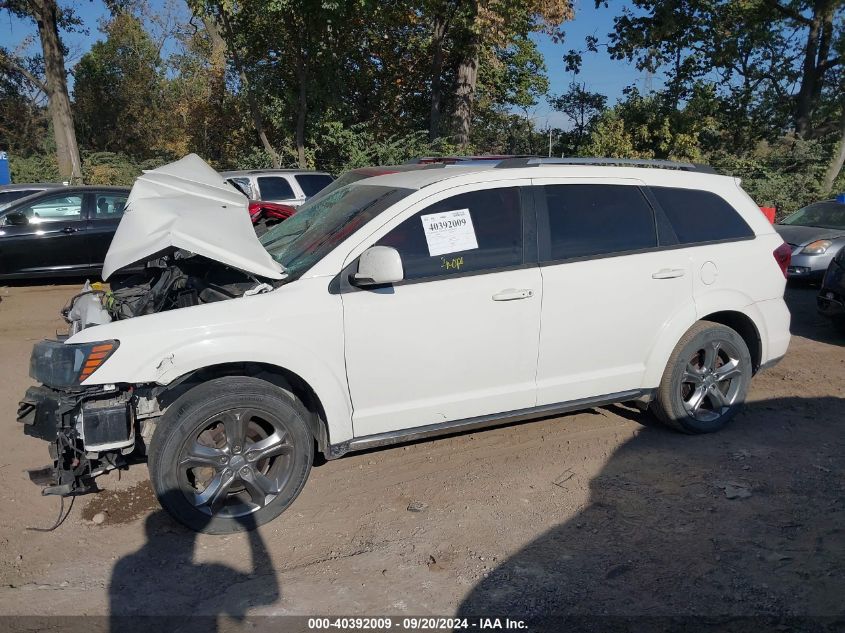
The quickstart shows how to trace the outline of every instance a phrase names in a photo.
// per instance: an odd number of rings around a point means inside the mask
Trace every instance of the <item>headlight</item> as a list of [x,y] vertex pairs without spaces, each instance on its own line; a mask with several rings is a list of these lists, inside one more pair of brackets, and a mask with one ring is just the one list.
[[832,241],[823,239],[812,242],[804,247],[801,252],[802,254],[815,255],[824,254],[832,244]]
[[56,388],[75,386],[88,378],[112,355],[119,345],[119,341],[112,340],[78,344],[66,344],[56,341],[44,340],[34,345],[30,362],[30,376],[39,382]]

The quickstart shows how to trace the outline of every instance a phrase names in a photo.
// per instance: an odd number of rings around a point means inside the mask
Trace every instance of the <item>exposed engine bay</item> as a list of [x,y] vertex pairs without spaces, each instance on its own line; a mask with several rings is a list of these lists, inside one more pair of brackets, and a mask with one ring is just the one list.
[[273,286],[260,281],[253,276],[205,258],[176,250],[173,254],[153,260],[140,272],[113,281],[108,290],[100,283],[91,284],[86,282],[80,293],[74,296],[62,310],[62,316],[68,322],[70,336],[90,326],[181,308],[221,301],[272,290]]
[[41,384],[29,388],[19,406],[17,418],[24,424],[24,433],[49,442],[53,464],[30,472],[31,479],[42,486],[43,494],[70,495],[96,490],[94,479],[99,474],[143,460],[157,419],[166,407],[159,397],[164,390],[158,385],[102,385],[85,387],[80,384],[118,348],[119,341],[105,341],[89,344],[66,344],[67,338],[84,329],[111,322],[272,291],[275,287],[249,274],[200,256],[175,249],[169,254],[150,261],[142,271],[111,281],[110,286],[87,282],[60,312],[69,325],[68,335],[34,344],[29,374]]

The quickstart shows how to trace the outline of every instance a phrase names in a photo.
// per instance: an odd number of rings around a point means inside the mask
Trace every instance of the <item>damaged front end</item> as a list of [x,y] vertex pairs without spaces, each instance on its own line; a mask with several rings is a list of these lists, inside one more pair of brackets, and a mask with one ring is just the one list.
[[[30,376],[40,385],[29,388],[20,403],[17,416],[26,434],[49,442],[52,465],[30,472],[30,479],[43,487],[42,494],[71,495],[96,490],[95,476],[145,458],[146,443],[163,408],[158,399],[163,388],[154,384],[103,384],[87,386],[86,380],[119,349],[119,340],[109,340],[75,344],[67,342],[68,335],[54,340],[45,340],[34,344],[30,364]],[[172,254],[149,261],[143,271],[112,283],[110,289],[103,285],[86,283],[62,311],[70,336],[89,328],[146,315],[221,301],[272,290],[271,286],[250,275],[204,258],[175,250]]]
[[136,448],[135,394],[133,389],[114,385],[83,387],[79,384],[112,354],[119,344],[116,340],[92,344],[69,345],[56,341],[42,341],[34,346],[30,366],[30,375],[42,385],[30,387],[19,405],[17,419],[24,424],[24,433],[49,442],[53,465],[29,472],[34,483],[44,486],[43,494],[67,495],[92,490],[94,477],[107,471],[127,464],[127,458]]
[[[115,273],[143,266],[141,272],[103,284],[87,282],[61,312],[68,324],[68,335],[37,343],[33,348],[29,375],[40,384],[27,390],[17,413],[26,434],[49,441],[53,465],[31,473],[32,479],[44,486],[44,494],[70,495],[94,489],[95,476],[145,458],[146,445],[165,406],[160,402],[164,387],[151,383],[131,383],[105,384],[94,372],[118,350],[119,340],[100,340],[90,343],[74,343],[74,336],[90,328],[103,327],[103,339],[110,339],[108,323],[253,295],[271,291],[287,277],[285,269],[261,246],[249,220],[246,197],[225,183],[221,176],[194,154],[142,175],[134,185],[103,265],[103,280]],[[110,363],[121,363],[120,355]]]

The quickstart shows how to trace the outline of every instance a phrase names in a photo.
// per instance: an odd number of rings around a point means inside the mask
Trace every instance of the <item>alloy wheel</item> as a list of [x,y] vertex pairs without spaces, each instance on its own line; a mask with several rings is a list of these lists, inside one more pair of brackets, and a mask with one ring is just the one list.
[[233,518],[248,515],[264,507],[280,494],[293,472],[293,444],[282,420],[272,414],[254,409],[236,408],[224,411],[205,420],[188,437],[180,449],[178,464],[178,476],[181,492],[196,509],[210,516],[227,516]]
[[689,415],[700,421],[707,422],[718,419],[735,403],[740,392],[744,369],[739,351],[729,342],[722,340],[716,340],[707,342],[691,356],[685,368],[680,385],[681,398],[685,409]]

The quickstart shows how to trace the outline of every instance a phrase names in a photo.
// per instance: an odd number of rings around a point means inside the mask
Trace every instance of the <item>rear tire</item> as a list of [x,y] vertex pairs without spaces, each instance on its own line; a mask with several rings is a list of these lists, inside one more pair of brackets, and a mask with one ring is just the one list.
[[702,321],[693,325],[678,342],[669,359],[654,401],[651,406],[656,417],[663,423],[682,432],[693,434],[710,433],[722,429],[734,416],[744,403],[753,371],[752,362],[748,348],[741,336],[731,328],[712,322]]
[[165,412],[158,424],[150,445],[148,466],[153,487],[162,507],[178,521],[196,531],[215,534],[223,534],[253,529],[276,518],[295,500],[307,480],[314,457],[314,439],[308,427],[306,409],[292,394],[263,380],[249,377],[225,377],[208,381],[183,394]]

